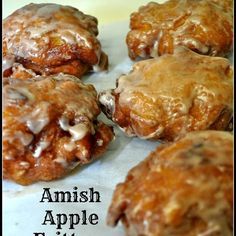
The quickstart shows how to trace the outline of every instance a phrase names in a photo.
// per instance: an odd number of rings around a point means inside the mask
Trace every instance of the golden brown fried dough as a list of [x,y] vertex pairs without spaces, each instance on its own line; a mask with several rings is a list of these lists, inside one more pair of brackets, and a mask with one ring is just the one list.
[[131,170],[129,172],[125,182],[117,185],[109,211],[107,219],[109,225],[114,226],[121,220],[126,230],[128,236],[190,236],[233,236],[233,137],[230,133],[221,131],[200,131],[190,133],[180,140],[175,143],[159,147],[148,157],[142,162]]
[[145,6],[140,7],[139,11],[131,14],[130,25],[130,31],[127,36],[126,40],[128,47],[130,59],[156,57],[168,53],[172,53],[177,46],[185,46],[196,52],[206,55],[217,56],[225,56],[232,50],[233,38],[233,0],[171,0],[161,4],[151,2]]
[[92,85],[85,85],[77,78],[71,75],[58,74],[53,76],[43,77],[38,76],[27,80],[13,79],[10,78],[3,88],[4,107],[3,110],[3,168],[4,178],[9,179],[21,184],[26,185],[40,180],[47,181],[63,177],[65,175],[76,166],[88,163],[105,152],[108,145],[113,138],[113,133],[112,128],[97,120],[100,110],[98,104],[96,91]]
[[11,68],[10,68],[4,72],[3,77],[4,75],[3,80],[5,80],[9,82],[9,80],[16,80],[14,79],[26,80],[34,77],[38,75],[34,72],[34,71],[30,69],[26,69],[22,64],[18,63],[13,63]]
[[233,98],[232,75],[232,69],[228,60],[224,58],[213,57],[200,55],[185,48],[178,48],[174,54],[167,54],[155,59],[151,59],[139,62],[134,65],[132,70],[128,75],[124,75],[119,78],[117,88],[110,91],[102,92],[99,99],[103,107],[103,111],[130,136],[136,136],[146,139],[157,139],[165,141],[171,141],[191,131],[211,129],[222,130],[227,129],[232,118],[232,102]]
[[[97,20],[94,16],[87,15],[72,7],[55,4],[29,4],[18,10],[8,17],[3,22],[3,54],[4,58],[3,65],[3,72],[11,67],[14,61],[21,63],[25,67],[34,71],[38,74],[46,75],[55,74],[62,72],[80,77],[85,73],[93,69],[100,70],[107,69],[108,63],[108,58],[101,49],[100,43],[96,37],[98,35]],[[4,76],[8,76],[6,73]]]

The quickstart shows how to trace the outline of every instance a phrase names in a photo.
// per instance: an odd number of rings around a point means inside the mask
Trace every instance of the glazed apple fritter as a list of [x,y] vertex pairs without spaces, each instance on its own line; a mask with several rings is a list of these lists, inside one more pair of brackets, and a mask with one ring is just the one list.
[[11,69],[13,62],[20,62],[26,69],[31,69],[38,74],[45,75],[56,74],[62,72],[80,77],[86,72],[94,70],[103,70],[107,69],[108,63],[108,57],[101,49],[101,45],[99,41],[96,37],[98,35],[97,20],[94,16],[87,15],[72,7],[55,4],[29,4],[18,10],[3,20],[3,68],[4,76],[8,76],[7,73]]
[[104,113],[122,128],[127,135],[132,136],[136,136],[146,139],[157,139],[165,141],[172,141],[188,132],[193,131],[210,129],[221,130],[228,129],[232,116],[233,89],[232,80],[232,69],[230,63],[227,59],[218,57],[203,56],[185,48],[179,48],[172,54],[167,54],[158,58],[141,61],[134,64],[133,69],[128,75],[122,75],[118,80],[116,89],[102,92],[99,99],[103,107]]
[[3,170],[4,178],[12,180],[20,184],[27,185],[40,180],[47,181],[63,177],[65,175],[76,166],[88,163],[99,156],[104,153],[108,145],[113,138],[113,133],[112,128],[97,120],[100,110],[98,104],[96,91],[92,85],[85,85],[77,78],[71,75],[61,74],[51,76],[37,76],[27,80],[23,80],[10,78],[5,80],[3,91]]
[[121,220],[129,236],[201,236],[214,235],[229,236],[233,235],[233,137],[229,132],[217,131],[199,131],[187,134],[184,138],[174,143],[160,146],[142,162],[131,170],[123,183],[117,185],[109,211],[107,219],[109,225],[114,226]]
[[233,0],[171,0],[161,4],[151,2],[145,6],[140,7],[139,11],[131,14],[130,25],[130,31],[127,36],[126,40],[128,47],[130,59],[156,57],[168,53],[172,53],[177,46],[184,46],[189,48],[192,50],[201,54],[215,56],[225,56],[232,51],[233,39]]

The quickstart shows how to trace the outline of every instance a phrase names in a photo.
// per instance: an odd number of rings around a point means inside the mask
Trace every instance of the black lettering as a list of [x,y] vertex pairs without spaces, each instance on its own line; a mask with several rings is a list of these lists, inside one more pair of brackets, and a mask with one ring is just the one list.
[[80,192],[80,202],[82,202],[83,203],[88,201],[88,197],[87,196],[88,192],[87,191],[84,191]]
[[96,214],[92,214],[89,216],[89,220],[90,224],[94,225],[98,224],[98,215]]
[[43,221],[42,225],[46,225],[47,223],[45,222],[49,222],[50,225],[56,225],[56,224],[53,217],[52,212],[52,210],[47,210],[46,213],[44,220],[44,223]]
[[86,210],[82,210],[81,213],[82,211],[82,225],[87,225],[87,219],[86,214]]
[[62,227],[61,226],[66,224],[67,222],[67,218],[66,214],[57,214],[57,229],[62,229]]
[[74,225],[78,225],[80,221],[80,217],[79,214],[69,214],[69,217],[70,225],[69,229],[74,229]]
[[[56,191],[54,192],[55,196],[55,202],[71,202],[71,193],[68,191],[62,192],[64,191]],[[67,195],[67,200],[66,198]]]
[[[94,191],[94,188],[89,188],[90,192],[90,202],[102,202],[100,200],[100,193],[98,191]],[[96,200],[94,201],[94,197]]]
[[74,198],[73,202],[78,202],[78,194],[76,190],[77,190],[79,189],[75,186],[73,189],[75,190],[73,193],[73,198]]
[[53,202],[52,198],[51,197],[50,188],[44,188],[43,187],[44,191],[42,195],[42,200],[41,198],[40,202],[44,202],[44,200],[48,200],[48,202]]
[[36,236],[45,236],[45,233],[32,233]]

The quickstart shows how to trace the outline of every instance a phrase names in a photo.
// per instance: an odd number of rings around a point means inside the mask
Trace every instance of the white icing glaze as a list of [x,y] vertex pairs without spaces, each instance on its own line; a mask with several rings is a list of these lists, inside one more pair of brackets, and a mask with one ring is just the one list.
[[21,166],[27,169],[27,168],[31,167],[30,166],[29,162],[23,161],[21,161],[20,163],[20,167]]
[[165,216],[165,220],[168,225],[169,221],[170,223],[172,219],[172,215],[174,211],[178,210],[182,207],[178,202],[174,200],[170,200],[167,205],[166,204],[163,210],[164,216]]
[[103,144],[103,140],[102,139],[98,139],[96,142],[98,146],[102,146]]
[[112,115],[114,114],[115,110],[115,99],[113,95],[111,94],[112,90],[107,90],[105,91],[101,93],[100,92],[99,98],[99,102],[104,105],[105,105],[108,110],[109,110],[109,114]]
[[14,133],[14,135],[12,135],[6,130],[5,129],[2,133],[3,137],[3,139],[8,141],[10,143],[15,143],[16,139],[17,141],[18,139],[23,146],[28,146],[33,140],[33,135],[29,133],[25,133],[19,130],[16,130]]
[[[133,70],[127,75],[121,76],[118,81],[118,86],[113,93],[119,95],[119,107],[130,108],[130,118],[134,117],[136,121],[144,122],[152,127],[158,127],[157,131],[152,130],[149,134],[140,134],[145,138],[149,138],[160,135],[166,126],[179,119],[179,134],[183,134],[190,129],[195,130],[199,127],[207,127],[207,117],[211,115],[207,113],[205,119],[198,119],[196,115],[190,114],[190,109],[197,103],[207,107],[208,111],[213,107],[224,106],[231,110],[232,108],[232,69],[230,63],[227,59],[223,58],[203,56],[183,48],[177,48],[174,54],[167,54],[155,59],[138,62],[133,66]],[[99,101],[109,109],[112,107],[113,121],[117,121],[113,110],[114,100],[110,90],[105,93],[100,95]],[[132,134],[132,124],[128,127],[123,127],[127,132]]]
[[[131,170],[128,175],[125,182],[119,185],[113,197],[113,202],[110,208],[109,216],[113,218],[110,225],[116,225],[118,221],[124,217],[128,220],[128,225],[133,225],[135,230],[135,235],[191,235],[204,236],[217,235],[228,236],[232,235],[233,224],[232,219],[233,210],[232,209],[233,199],[232,195],[233,183],[231,178],[233,173],[233,136],[227,132],[207,131],[191,132],[182,139],[178,141],[160,148],[155,151],[145,160]],[[221,174],[216,173],[219,165],[225,166],[227,173]],[[186,178],[191,178],[191,186],[185,185]],[[196,154],[201,161],[195,163]],[[150,224],[150,228],[144,227]]]
[[68,131],[70,127],[69,122],[69,120],[64,116],[62,116],[59,120],[59,124],[62,130],[67,131]]
[[49,103],[45,102],[41,102],[32,112],[32,113],[22,119],[25,121],[26,121],[27,127],[35,134],[37,134],[42,131],[43,128],[48,124],[50,120],[48,115],[48,111]]
[[193,47],[197,49],[197,50],[203,54],[207,54],[209,50],[209,46],[208,48],[205,44],[202,43],[198,40],[191,38],[186,38],[183,40],[182,38],[181,40],[177,39],[175,41],[176,45],[183,45],[187,46],[191,48],[191,46],[195,46]]
[[69,131],[72,136],[73,140],[78,141],[76,140],[80,140],[85,137],[85,136],[88,132],[88,128],[86,124],[82,123],[75,125],[70,127],[69,130]]
[[68,163],[66,159],[60,156],[55,159],[53,161],[61,165],[65,168],[69,167],[68,166]]
[[150,139],[158,136],[164,131],[164,127],[163,126],[159,126],[156,130],[157,131],[153,131],[155,132],[148,134],[150,135],[144,136],[140,136],[141,139]]
[[[179,112],[184,113],[188,112],[192,102],[192,98],[196,96],[198,92],[204,90],[206,94],[210,93],[214,96],[217,95],[219,96],[221,92],[217,85],[209,89],[207,85],[208,83],[212,83],[211,80],[207,80],[208,74],[207,70],[203,71],[201,70],[205,65],[194,66],[195,68],[191,70],[185,69],[185,66],[190,66],[187,61],[190,57],[184,58],[180,58],[181,54],[177,53],[176,57],[167,55],[162,57],[157,61],[154,59],[149,60],[138,63],[134,66],[134,70],[127,76],[121,76],[119,80],[119,85],[115,92],[121,94],[120,99],[120,103],[123,104],[132,102],[134,94],[139,91],[150,99],[155,102],[159,99],[163,100],[167,100],[166,102],[174,101],[179,104]],[[218,66],[218,61],[223,63],[225,67],[230,66],[229,62],[224,59],[209,60],[205,58],[208,64],[209,70],[212,66],[211,72],[217,75],[218,80],[222,80],[220,76],[222,72],[216,70],[214,73],[213,68]],[[186,95],[183,91],[187,85],[193,84],[192,90],[188,97]],[[169,110],[168,102],[164,108],[164,109]],[[230,79],[224,83],[231,83]],[[178,80],[181,80],[181,83],[177,84]],[[203,95],[200,95],[200,99],[203,99]],[[200,71],[201,76],[198,75]],[[164,64],[168,61],[168,64]],[[181,64],[185,62],[185,65]],[[173,98],[178,98],[174,100]]]
[[14,160],[13,156],[11,155],[4,155],[3,159],[6,160]]
[[22,100],[27,98],[21,93],[18,93],[20,92],[14,89],[10,88],[7,90],[7,98],[11,100]]
[[42,153],[50,144],[50,142],[46,141],[40,141],[37,145],[35,150],[33,154],[33,155],[35,158],[39,158]]
[[[60,44],[64,42],[73,45],[77,45],[82,48],[85,47],[90,50],[95,52],[97,56],[97,62],[99,62],[101,51],[101,46],[95,35],[98,34],[96,18],[84,14],[77,9],[56,4],[30,4],[17,11],[17,15],[13,18],[10,16],[4,20],[3,29],[3,40],[6,44],[7,49],[17,56],[25,58],[32,57],[32,58],[39,57],[44,57],[43,53],[51,45],[53,38]],[[71,17],[67,17],[69,13]],[[11,20],[11,23],[7,22]]]
[[41,6],[36,12],[35,17],[49,18],[51,15],[60,9],[60,5],[54,4],[46,4],[48,5],[41,4]]
[[66,117],[62,116],[59,120],[59,124],[61,128],[65,131],[67,131],[71,134],[73,142],[74,141],[75,141],[83,139],[86,135],[86,134],[90,133],[94,134],[94,132],[95,132],[93,127],[90,127],[90,125],[86,123],[79,123],[72,126],[69,125],[69,121]]
[[75,34],[71,31],[66,30],[66,32],[65,30],[61,36],[61,39],[67,43],[70,44],[74,44],[75,40],[76,42]]
[[2,70],[3,72],[8,69],[12,67],[15,61],[15,57],[10,55],[3,57],[2,64]]
[[[35,38],[39,38],[43,36],[45,34],[49,32],[53,31],[57,29],[57,25],[56,24],[52,24],[48,25],[47,24],[43,24],[40,28],[32,27],[28,27],[25,31],[30,33],[30,38],[34,39]],[[35,49],[38,50],[37,46]],[[32,43],[35,43],[33,40]]]
[[17,131],[15,134],[15,139],[19,139],[21,143],[25,146],[28,146],[33,140],[33,135],[28,133],[24,133],[20,131]]
[[[24,72],[31,76],[32,77],[33,77],[37,76],[35,72],[34,71],[30,69],[26,69],[22,64],[18,63],[14,63],[12,68],[13,74],[14,75],[14,72],[19,73]],[[14,76],[12,77],[14,78]]]
[[73,151],[76,147],[76,145],[74,141],[70,141],[72,142],[66,143],[64,145],[65,150],[69,152]]
[[[230,51],[230,43],[232,43],[233,27],[233,10],[230,6],[223,9],[219,0],[217,4],[215,4],[209,0],[201,0],[197,1],[191,0],[170,0],[162,4],[154,3],[150,3],[140,8],[138,12],[133,13],[131,16],[131,30],[128,35],[129,47],[130,53],[135,58],[139,56],[145,58],[158,56],[157,51],[160,41],[162,48],[167,48],[178,47],[179,45],[186,46],[190,48],[194,48],[203,54],[219,55],[221,50],[222,41],[224,38],[229,41],[225,43]],[[138,27],[136,25],[148,24],[149,28]],[[161,32],[161,35],[154,33],[156,32]],[[146,49],[146,48],[150,48],[150,52]],[[166,53],[164,49],[162,53]],[[165,38],[166,35],[168,39]]]
[[159,40],[157,39],[154,43],[153,47],[151,49],[150,56],[153,57],[158,57],[159,56],[158,53],[159,44]]
[[32,101],[33,100],[35,99],[33,94],[25,87],[16,87],[6,86],[5,90],[6,92],[7,98],[11,100],[19,100],[26,99],[26,98]]
[[[15,108],[15,113],[10,113],[9,119],[6,116],[4,132],[9,134],[9,137],[14,137],[13,143],[17,145],[14,150],[20,150],[21,153],[14,153],[13,157],[23,156],[28,156],[32,155],[35,159],[35,163],[30,168],[35,168],[42,164],[40,160],[45,156],[52,158],[45,161],[54,161],[64,166],[69,169],[81,162],[88,163],[91,159],[91,147],[86,144],[91,140],[86,140],[86,142],[78,142],[88,134],[91,135],[95,134],[95,129],[94,125],[96,118],[100,112],[97,102],[97,93],[93,86],[84,84],[77,78],[72,76],[60,74],[59,75],[47,76],[47,78],[40,76],[35,77],[29,80],[10,83],[7,86],[17,92],[21,92],[34,99],[28,100],[24,103],[20,101],[10,104],[5,108],[11,110],[11,106]],[[22,127],[22,134],[15,135],[16,128],[9,125],[10,120],[15,122],[17,127]],[[23,148],[21,144],[29,146],[34,136],[35,138],[30,148]],[[12,98],[16,99],[21,98],[21,96],[13,93]],[[78,163],[74,163],[72,155],[78,159]],[[63,154],[65,160],[58,158]],[[26,132],[29,132],[28,137],[24,136]],[[62,130],[69,132],[66,135]],[[95,143],[90,144],[97,147]],[[68,158],[68,166],[67,164],[66,158]]]
[[202,233],[200,233],[196,236],[211,236],[213,234],[218,232],[219,234],[220,230],[220,226],[219,225],[215,225],[215,226],[208,228],[208,230]]

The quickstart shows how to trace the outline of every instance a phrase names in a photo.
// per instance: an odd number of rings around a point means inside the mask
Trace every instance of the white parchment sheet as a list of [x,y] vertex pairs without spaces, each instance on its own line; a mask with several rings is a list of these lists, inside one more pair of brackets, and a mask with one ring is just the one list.
[[[121,236],[125,234],[121,225],[115,228],[106,227],[106,221],[107,211],[111,201],[112,194],[116,184],[124,180],[128,170],[137,164],[147,156],[160,143],[151,141],[141,140],[137,138],[128,138],[118,129],[115,126],[116,139],[112,142],[104,156],[98,160],[88,165],[81,168],[79,167],[63,179],[50,182],[42,182],[27,186],[21,186],[7,181],[3,181],[3,236],[32,236],[34,232],[44,232],[46,236],[52,236],[56,235],[57,230],[55,225],[41,225],[44,220],[46,210],[52,210],[56,221],[56,214],[66,213],[67,214],[81,214],[81,210],[86,210],[88,214],[96,213],[99,217],[99,221],[97,225],[77,225],[74,230],[68,229],[69,225],[64,225],[59,235],[66,236]],[[125,38],[128,31],[128,21],[103,26],[99,28],[99,38],[103,47],[104,52],[108,53],[110,64],[109,71],[91,74],[84,78],[84,82],[93,84],[96,88],[98,92],[107,89],[114,88],[116,79],[122,74],[130,71],[133,63],[128,57],[127,48],[125,42]],[[78,192],[93,187],[95,191],[100,191],[101,203],[40,203],[42,196],[43,188],[51,188],[51,192],[56,191],[72,191],[75,186],[78,188]],[[101,119],[108,123],[113,123],[106,119],[104,115],[101,115]]]

